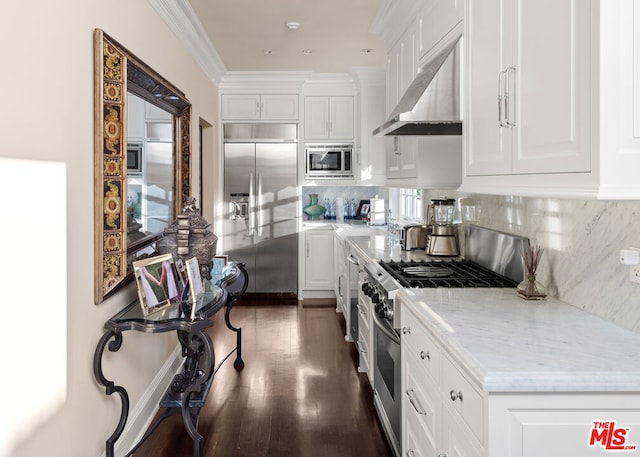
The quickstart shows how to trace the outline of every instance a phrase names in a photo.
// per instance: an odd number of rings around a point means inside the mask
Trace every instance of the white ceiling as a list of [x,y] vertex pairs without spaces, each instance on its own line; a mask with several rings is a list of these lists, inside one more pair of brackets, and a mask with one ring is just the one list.
[[[384,47],[380,38],[368,31],[384,0],[188,0],[228,71],[309,71],[321,73],[348,73],[353,66],[383,66],[385,57]],[[300,22],[298,30],[290,30],[285,26],[289,22]],[[363,53],[362,49],[372,49],[371,53]],[[311,50],[311,54],[304,54],[303,50]]]

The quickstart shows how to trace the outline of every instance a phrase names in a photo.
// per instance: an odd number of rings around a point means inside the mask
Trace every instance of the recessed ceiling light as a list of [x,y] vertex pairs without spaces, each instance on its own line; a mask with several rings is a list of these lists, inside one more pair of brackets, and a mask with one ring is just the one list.
[[366,54],[374,52],[374,49],[370,48],[363,48],[365,49],[361,49],[361,52]]
[[266,50],[263,50],[263,52],[265,55],[269,55],[273,54],[273,50],[268,49],[264,49]]
[[296,30],[300,27],[300,23],[298,22],[288,22],[287,21],[286,26],[289,30]]
[[314,52],[310,49],[304,49],[303,51],[302,49],[302,54],[306,55],[310,55]]

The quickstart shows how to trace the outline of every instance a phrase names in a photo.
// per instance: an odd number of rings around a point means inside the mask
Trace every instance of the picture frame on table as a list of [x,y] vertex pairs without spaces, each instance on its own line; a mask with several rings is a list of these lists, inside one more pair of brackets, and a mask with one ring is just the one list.
[[139,260],[133,262],[133,269],[138,291],[138,295],[142,311],[144,316],[151,314],[181,302],[183,287],[182,281],[176,265],[171,254],[165,254]]
[[360,200],[358,208],[356,214],[356,219],[357,219],[361,220],[366,219],[369,214],[370,208],[370,200]]
[[191,311],[191,319],[195,318],[195,312],[204,294],[203,282],[200,273],[200,266],[197,258],[193,257],[185,262],[185,267],[187,274],[188,281],[192,304]]
[[224,270],[228,262],[228,255],[216,255],[213,259],[213,266],[211,272],[211,283],[217,287],[224,276]]

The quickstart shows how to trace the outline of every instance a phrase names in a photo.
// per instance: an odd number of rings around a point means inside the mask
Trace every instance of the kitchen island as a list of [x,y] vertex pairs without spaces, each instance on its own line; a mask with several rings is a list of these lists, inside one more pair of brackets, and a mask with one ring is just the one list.
[[402,386],[406,397],[403,401],[403,455],[409,451],[498,457],[527,456],[609,455],[612,450],[630,451],[634,456],[640,440],[640,335],[621,328],[572,306],[551,298],[543,301],[524,301],[517,296],[514,289],[437,289],[403,289],[396,294],[402,317]]

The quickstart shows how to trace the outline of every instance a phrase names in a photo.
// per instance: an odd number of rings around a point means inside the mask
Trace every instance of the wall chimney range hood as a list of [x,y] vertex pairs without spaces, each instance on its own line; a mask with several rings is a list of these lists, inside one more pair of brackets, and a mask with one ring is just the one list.
[[412,135],[462,135],[462,125],[460,103],[460,78],[461,36],[458,36],[455,40],[426,64],[416,76],[386,122],[372,132],[373,136]]

